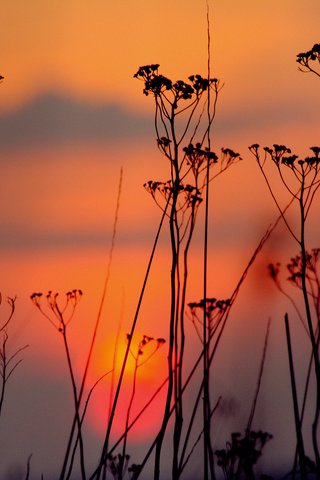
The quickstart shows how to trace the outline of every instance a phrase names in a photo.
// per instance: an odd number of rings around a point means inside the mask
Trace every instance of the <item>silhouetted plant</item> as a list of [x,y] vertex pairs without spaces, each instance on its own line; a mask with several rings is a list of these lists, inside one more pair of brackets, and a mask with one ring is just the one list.
[[[307,285],[307,291],[314,308],[315,320],[315,331],[319,330],[320,312],[320,273],[319,271],[320,249],[315,247],[311,252],[306,251],[306,263],[305,276]],[[301,251],[297,256],[291,257],[286,266],[287,275],[286,279],[289,285],[294,287],[301,291],[302,291],[302,255]],[[268,267],[270,275],[279,291],[291,300],[304,328],[307,332],[307,325],[304,318],[294,300],[293,295],[289,295],[288,291],[283,288],[281,276],[281,263],[277,262],[276,264],[269,264]]]
[[312,49],[306,52],[297,54],[297,61],[301,67],[299,71],[306,72],[310,72],[315,74],[320,77],[320,43],[313,45]]
[[115,455],[108,454],[107,459],[107,468],[115,480],[123,479],[126,474],[130,480],[135,480],[140,472],[140,465],[134,464],[129,465],[130,455],[125,454],[124,458],[122,454]]
[[[320,337],[319,333],[320,321],[320,297],[319,258],[320,249],[316,248],[310,252],[306,252],[306,267],[305,276],[307,289],[311,304],[313,304],[314,318],[314,326],[316,342],[319,351]],[[298,316],[308,335],[308,328],[302,313],[296,303],[293,294],[288,293],[288,289],[285,289],[282,284],[281,273],[281,265],[279,262],[276,264],[271,264],[268,266],[271,277],[279,291],[285,295],[292,303]],[[290,259],[286,266],[287,275],[286,280],[288,284],[298,290],[302,291],[302,256],[301,253]],[[307,398],[309,390],[313,360],[313,354],[311,354],[305,378],[305,384],[303,392],[302,402],[300,412],[298,412],[300,425],[301,430],[303,424],[307,402]],[[306,471],[311,471],[311,466],[313,462],[304,454],[307,465],[304,466]],[[294,462],[293,472],[296,469],[297,455]]]
[[[274,144],[273,148],[265,147],[262,155],[258,143],[248,147],[255,157],[274,201],[289,232],[298,245],[300,252],[298,256],[293,259],[289,265],[291,282],[299,283],[304,304],[307,332],[310,339],[317,389],[317,395],[314,419],[312,426],[312,440],[317,467],[320,472],[320,460],[318,444],[318,426],[320,411],[320,367],[317,334],[319,319],[314,323],[311,312],[308,285],[310,279],[308,271],[310,260],[306,245],[306,225],[309,213],[317,191],[320,185],[319,169],[320,165],[320,147],[314,146],[310,148],[313,155],[303,158],[294,155],[287,146]],[[275,166],[283,185],[297,206],[299,219],[299,226],[296,230],[290,223],[284,210],[281,206],[272,186],[266,171],[266,163],[269,158]],[[270,270],[271,276],[281,290],[277,275],[278,266],[271,265]],[[313,303],[315,297],[311,296],[311,300]]]
[[225,449],[216,450],[215,454],[217,458],[217,465],[222,469],[225,480],[233,480],[241,478],[245,478],[249,480],[255,479],[254,468],[262,454],[262,451],[268,441],[272,440],[272,435],[266,432],[258,431],[251,431],[243,435],[237,432],[231,434],[231,440],[226,445]]
[[[227,313],[231,306],[231,300],[218,300],[214,298],[207,298],[197,302],[190,302],[188,305],[190,313],[190,317],[203,347],[202,356],[206,356],[206,370],[205,374],[207,378],[203,378],[200,384],[197,395],[196,395],[190,417],[188,421],[187,428],[180,455],[178,471],[181,474],[189,461],[201,437],[207,435],[204,426],[197,438],[196,442],[190,447],[189,445],[191,433],[194,425],[201,398],[204,394],[205,382],[207,385],[207,394],[206,402],[209,409],[207,421],[211,422],[211,418],[219,403],[219,399],[214,407],[211,406],[210,389],[210,369],[216,349],[222,334],[224,319],[226,319]],[[210,458],[210,463],[211,477],[214,473],[213,458]],[[216,334],[216,339],[212,349],[210,344]],[[211,450],[211,440],[208,446]],[[213,456],[213,451],[208,453]],[[202,335],[205,329],[205,337]],[[186,451],[189,447],[189,452]]]
[[[207,318],[208,340],[209,344],[218,326],[222,316],[226,310],[230,305],[230,300],[219,300],[215,298],[202,299],[202,300],[198,302],[190,302],[188,305],[190,313],[191,320],[194,326],[198,336],[202,342],[202,329],[198,327],[203,325],[203,311]],[[208,348],[208,349],[210,353],[210,349]]]
[[[8,330],[9,324],[13,317],[15,312],[15,307],[16,297],[7,297],[7,303],[9,306],[9,312],[7,314],[5,319],[0,327],[0,335],[2,335],[0,350],[0,414],[1,416],[4,400],[7,383],[12,374],[18,366],[22,361],[22,359],[16,359],[22,351],[29,346],[26,345],[16,350],[14,353],[8,354],[8,347],[9,335]],[[0,292],[0,306],[2,303],[2,296]]]
[[[68,367],[72,388],[74,405],[77,430],[77,441],[79,441],[80,466],[82,479],[86,479],[85,464],[84,449],[82,433],[82,423],[80,411],[80,407],[79,394],[77,386],[71,357],[67,334],[67,328],[75,313],[76,308],[83,294],[81,290],[75,289],[66,293],[62,301],[58,293],[54,293],[50,291],[45,295],[36,292],[31,295],[31,299],[34,305],[59,333],[62,337],[67,360]],[[73,435],[73,426],[71,430]]]
[[120,454],[116,455],[108,454],[107,461],[107,468],[110,472],[112,476],[115,480],[118,480],[123,479],[128,469],[128,465],[130,457],[131,456],[127,454],[123,456]]
[[[169,164],[169,179],[162,181],[147,181],[144,186],[162,212],[162,216],[131,328],[127,336],[127,345],[115,394],[112,402],[100,459],[89,480],[105,480],[108,472],[117,480],[127,478],[135,480],[139,477],[153,449],[155,449],[154,480],[159,480],[163,444],[171,416],[173,420],[172,479],[179,480],[201,437],[204,437],[204,480],[215,479],[214,456],[226,479],[255,478],[254,470],[265,446],[272,437],[269,433],[251,430],[265,361],[270,322],[267,329],[256,389],[245,433],[233,433],[225,448],[213,452],[210,433],[211,418],[219,404],[220,396],[212,408],[210,394],[210,368],[232,306],[250,267],[277,224],[279,219],[269,228],[256,249],[230,299],[222,300],[206,297],[206,253],[204,263],[204,292],[202,301],[188,303],[189,315],[201,344],[201,353],[194,363],[190,372],[185,372],[185,326],[189,252],[195,229],[199,207],[204,202],[206,207],[204,237],[205,251],[207,242],[209,183],[241,159],[240,155],[229,148],[222,148],[219,155],[211,150],[210,131],[215,116],[217,99],[221,86],[218,80],[210,76],[210,50],[208,56],[208,76],[192,75],[185,81],[173,81],[159,73],[159,64],[141,66],[134,76],[144,82],[143,94],[153,97],[155,108],[155,124],[157,147]],[[306,313],[301,313],[293,295],[287,293],[279,277],[280,263],[269,264],[269,272],[277,288],[289,298],[299,316],[310,340],[312,352],[307,375],[302,407],[299,413],[296,391],[292,393],[295,403],[297,438],[301,434],[312,363],[317,383],[316,409],[312,426],[312,435],[315,463],[305,455],[302,437],[299,445],[300,473],[304,479],[308,473],[316,473],[319,477],[320,463],[317,434],[320,411],[320,366],[319,359],[320,285],[318,269],[319,248],[308,252],[305,239],[306,222],[320,182],[319,172],[320,147],[311,146],[311,155],[301,159],[285,146],[276,144],[261,151],[258,143],[249,147],[255,157],[282,219],[299,247],[299,253],[291,258],[287,265],[289,283],[301,292]],[[164,344],[164,340],[143,335],[135,353],[131,343],[158,238],[164,218],[168,219],[171,251],[170,304],[168,360],[168,377],[159,388],[168,385],[161,427],[144,460],[139,464],[130,463],[127,447],[128,433],[136,421],[153,400],[154,395],[133,421],[130,415],[135,396],[138,370]],[[75,455],[79,444],[81,479],[86,479],[82,428],[90,397],[95,387],[104,375],[93,385],[83,407],[82,396],[106,293],[109,276],[117,222],[122,177],[121,173],[115,221],[106,279],[83,376],[78,387],[74,374],[67,334],[68,327],[82,295],[82,290],[71,290],[63,299],[57,294],[34,293],[31,297],[32,302],[62,336],[72,385],[75,413],[60,479],[67,480],[71,477]],[[124,431],[116,445],[109,449],[109,439],[127,359],[131,353],[135,362],[131,395],[125,417]],[[8,326],[15,309],[15,299],[8,298],[11,312],[0,330],[3,336],[0,352],[0,374],[2,378],[0,404],[1,413],[6,383],[21,360],[16,361],[16,357],[25,347],[18,350],[11,356],[7,356]],[[320,76],[320,44],[315,44],[311,50],[297,55],[300,70]],[[283,209],[265,168],[269,159],[275,167],[284,187],[291,197],[291,202]],[[185,391],[202,359],[203,371],[191,412],[185,412]],[[190,438],[201,399],[203,399],[203,425],[192,444]],[[292,203],[297,203],[300,223],[296,230],[289,220],[287,210]],[[294,386],[294,369],[288,315],[286,321],[291,381]],[[122,453],[112,453],[122,442]],[[29,458],[26,478],[29,478],[30,462]],[[146,354],[145,348],[151,345],[153,349]],[[205,109],[208,115],[204,121]]]
[[[218,157],[209,147],[204,145],[205,140],[215,115],[216,103],[220,87],[219,81],[214,78],[204,78],[200,75],[191,75],[186,82],[181,80],[175,82],[159,73],[159,64],[141,66],[134,76],[144,82],[143,94],[153,96],[155,104],[155,127],[159,151],[169,160],[170,179],[164,182],[150,180],[144,186],[162,210],[168,212],[171,250],[171,301],[169,326],[168,385],[167,396],[162,425],[157,440],[155,459],[155,480],[160,476],[160,461],[162,445],[170,415],[170,408],[173,400],[175,416],[174,421],[172,476],[179,479],[179,449],[184,418],[183,397],[182,393],[185,340],[185,311],[188,270],[188,255],[195,227],[198,209],[202,201],[205,188],[207,183],[240,159],[240,155],[230,149],[222,149],[222,156],[220,162]],[[206,126],[199,141],[195,143],[194,139],[201,127],[202,114],[196,113],[203,103],[202,110],[208,101],[207,95],[210,90],[214,96],[213,109],[209,114]],[[187,145],[182,146],[188,137]]]
[[[308,389],[310,380],[312,361],[316,380],[316,398],[314,419],[312,425],[312,441],[318,475],[320,474],[320,458],[318,442],[318,427],[320,411],[320,373],[319,350],[319,281],[316,266],[318,254],[318,249],[313,250],[312,254],[308,253],[306,243],[306,222],[317,191],[320,185],[319,171],[320,161],[320,147],[316,146],[310,147],[312,155],[301,159],[292,153],[290,149],[283,145],[276,145],[264,148],[264,155],[260,154],[259,144],[254,144],[249,148],[255,157],[266,182],[272,197],[292,237],[298,245],[300,251],[287,265],[290,275],[288,280],[302,291],[305,313],[304,319],[292,296],[283,289],[278,277],[280,264],[269,264],[269,270],[270,274],[278,289],[290,300],[307,332],[311,345],[312,354],[306,377],[302,408],[299,418],[299,408],[295,386],[293,356],[291,350],[290,331],[288,315],[285,316],[288,348],[290,364],[290,372],[297,433],[297,450],[299,457],[301,475],[306,478],[309,464],[313,462],[305,455],[301,428],[304,414]],[[298,203],[299,227],[296,231],[287,219],[286,213],[280,204],[266,172],[265,165],[269,156],[276,168],[283,185],[291,197],[292,201]],[[320,50],[320,44],[315,44],[311,50],[297,55],[297,60],[303,72],[311,72],[319,76]],[[313,321],[310,303],[314,303],[315,311],[315,321]],[[293,472],[295,472],[297,455],[296,454]]]

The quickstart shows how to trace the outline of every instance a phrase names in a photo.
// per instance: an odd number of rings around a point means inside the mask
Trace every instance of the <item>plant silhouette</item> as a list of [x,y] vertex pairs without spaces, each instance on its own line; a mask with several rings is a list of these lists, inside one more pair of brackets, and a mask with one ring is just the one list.
[[[210,39],[208,22],[208,75],[192,74],[185,80],[173,80],[161,73],[159,64],[142,65],[133,76],[143,83],[142,93],[153,102],[156,146],[166,162],[166,177],[160,180],[146,180],[144,188],[161,212],[161,216],[133,319],[126,338],[126,346],[118,379],[110,395],[111,401],[99,458],[89,472],[84,428],[91,396],[99,382],[111,372],[115,379],[113,368],[95,381],[85,399],[84,390],[106,295],[117,227],[122,179],[121,171],[110,252],[105,281],[83,374],[79,380],[75,372],[69,340],[69,325],[75,318],[83,293],[80,289],[69,290],[64,296],[50,291],[46,294],[36,292],[31,295],[31,301],[40,314],[47,319],[62,340],[73,398],[73,415],[59,479],[106,480],[110,475],[116,480],[136,480],[145,473],[149,461],[153,480],[163,479],[164,465],[169,466],[172,480],[187,478],[187,467],[200,451],[202,468],[197,479],[214,480],[223,476],[226,480],[257,479],[257,464],[272,437],[270,433],[253,426],[266,361],[270,327],[268,321],[255,390],[244,433],[233,432],[223,448],[218,448],[214,421],[222,396],[216,391],[212,370],[229,315],[248,273],[265,244],[279,223],[283,222],[298,250],[287,261],[284,274],[279,261],[268,264],[270,279],[278,290],[291,304],[308,343],[309,356],[301,387],[297,373],[296,361],[292,338],[292,319],[283,312],[289,367],[288,377],[293,408],[296,440],[290,477],[303,479],[320,478],[319,426],[320,408],[320,247],[309,247],[307,240],[307,227],[320,185],[320,146],[311,146],[309,155],[302,157],[293,153],[289,147],[279,144],[262,148],[256,142],[249,147],[278,211],[278,217],[260,240],[232,293],[220,299],[207,294],[208,265],[207,256],[209,188],[216,179],[242,160],[240,154],[228,147],[214,152],[211,147],[211,136],[222,82],[210,75]],[[166,226],[170,251],[168,282],[170,286],[170,303],[167,318],[167,340],[143,334],[134,348],[133,339],[150,271],[160,234]],[[141,458],[132,462],[130,453],[131,429],[142,417],[162,389],[166,389],[160,426]],[[19,348],[11,354],[8,348],[10,343],[9,328],[16,309],[16,297],[7,297],[8,309],[0,326],[0,413],[2,415],[8,380],[21,362],[20,354],[26,347]],[[162,347],[167,349],[166,378],[134,418],[133,407],[139,386],[138,375],[140,369]],[[203,240],[203,270],[197,282],[204,288],[199,301],[188,301],[191,250],[197,227]],[[296,60],[301,71],[320,77],[320,44],[316,43],[309,51],[298,54]],[[119,412],[119,398],[129,355],[133,358],[134,366],[127,409]],[[124,429],[119,439],[112,445],[110,440],[116,411],[124,420]],[[274,168],[283,190],[290,198],[290,202],[282,206],[281,195],[274,187],[269,168]],[[298,228],[291,220],[289,212],[295,211],[299,220]],[[30,477],[31,456],[27,459],[26,480]],[[201,224],[199,212],[203,207],[205,220]],[[312,420],[306,414],[308,404],[312,410]],[[308,447],[307,436],[311,438],[312,447]],[[191,358],[186,358],[188,350],[192,352]],[[264,480],[272,477],[261,475]]]

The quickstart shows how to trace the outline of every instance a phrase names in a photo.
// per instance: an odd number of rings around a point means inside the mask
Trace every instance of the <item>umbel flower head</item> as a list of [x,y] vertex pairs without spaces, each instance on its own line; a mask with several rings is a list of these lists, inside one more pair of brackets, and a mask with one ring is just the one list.
[[189,83],[182,80],[173,81],[159,73],[159,64],[151,64],[149,65],[141,66],[134,75],[134,77],[144,81],[145,86],[143,92],[146,95],[152,94],[156,97],[167,91],[171,91],[174,97],[174,102],[176,106],[179,99],[185,100],[189,100],[195,97],[199,97],[202,93],[206,91],[211,84],[216,84],[219,82],[215,77],[209,80],[198,74],[189,76]]
[[[313,155],[307,156],[300,159],[298,155],[292,154],[291,149],[283,145],[274,144],[273,147],[264,147],[263,149],[266,153],[276,165],[278,168],[282,165],[289,167],[294,170],[298,169],[301,171],[306,169],[304,168],[313,168],[318,169],[320,162],[320,146],[315,146],[309,147]],[[261,163],[260,156],[260,144],[253,144],[248,148],[263,166],[264,162]]]
[[211,298],[202,299],[198,302],[191,302],[188,304],[191,320],[195,328],[199,338],[202,338],[197,325],[203,325],[204,315],[205,313],[207,324],[207,328],[211,335],[215,330],[221,319],[232,303],[230,299],[220,300],[213,297]]
[[300,65],[304,66],[308,66],[309,61],[314,61],[318,60],[320,63],[320,42],[316,44],[315,43],[311,50],[297,54],[297,56],[296,60]]
[[62,300],[58,292],[54,293],[50,291],[45,295],[41,292],[35,292],[30,297],[32,302],[40,311],[60,333],[64,333],[66,328],[73,316],[76,308],[83,294],[82,290],[78,289],[73,289],[75,290],[68,291]]

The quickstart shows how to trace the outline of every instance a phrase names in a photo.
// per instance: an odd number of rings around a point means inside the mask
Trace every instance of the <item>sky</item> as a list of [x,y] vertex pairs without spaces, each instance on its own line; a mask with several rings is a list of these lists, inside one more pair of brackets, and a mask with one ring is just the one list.
[[[29,454],[33,453],[32,468],[35,474],[53,475],[63,452],[70,412],[70,387],[66,373],[61,338],[32,305],[28,297],[35,291],[66,291],[80,287],[85,294],[70,327],[70,340],[79,378],[100,299],[107,267],[120,172],[124,168],[116,242],[108,292],[92,370],[89,377],[91,384],[111,366],[116,330],[120,321],[123,341],[133,315],[160,215],[159,211],[141,185],[149,179],[167,179],[166,166],[156,147],[152,99],[142,94],[143,84],[132,77],[141,65],[159,62],[162,74],[174,79],[183,79],[194,73],[206,75],[207,63],[206,1],[193,0],[121,0],[116,2],[97,0],[31,1],[13,0],[0,6],[1,52],[0,74],[5,77],[0,86],[0,259],[1,269],[0,290],[4,298],[17,296],[17,310],[11,326],[10,337],[12,351],[28,343],[22,361],[10,380],[0,430],[1,472],[13,473],[24,467]],[[286,144],[301,155],[306,155],[309,147],[319,143],[319,83],[316,77],[299,71],[295,59],[297,53],[308,50],[319,41],[320,4],[318,0],[235,0],[210,0],[211,71],[223,83],[213,130],[213,148],[217,151],[227,146],[241,153],[243,160],[215,182],[210,205],[209,285],[216,295],[223,297],[230,295],[258,242],[277,213],[248,148],[253,142],[263,145]],[[227,330],[224,347],[217,362],[217,388],[234,407],[235,413],[217,420],[220,446],[227,438],[224,429],[240,428],[246,415],[246,401],[241,402],[254,387],[256,371],[248,366],[245,352],[259,356],[268,316],[274,317],[269,365],[258,414],[263,428],[277,429],[271,419],[271,411],[277,411],[291,425],[292,419],[281,394],[281,374],[286,375],[287,364],[283,361],[275,368],[284,348],[284,335],[280,318],[283,308],[267,276],[265,267],[272,258],[295,254],[295,246],[281,226],[262,252],[246,284],[233,317],[234,328]],[[170,268],[165,234],[161,240],[142,310],[138,333],[167,338],[168,295],[164,295]],[[99,444],[108,380],[97,389],[89,416],[88,434],[93,463],[95,450]],[[139,373],[145,394],[152,394],[158,382],[149,372],[156,368],[164,377],[165,347]],[[198,235],[193,249],[190,301],[202,296],[197,276],[201,268],[201,243]],[[139,457],[150,431],[146,426],[132,450]],[[311,218],[308,239],[313,247],[319,236],[315,215]],[[283,428],[278,426],[274,441],[276,452],[284,441]],[[249,318],[246,310],[249,297],[252,311]],[[6,307],[3,302],[0,308],[5,317]],[[246,367],[241,374],[237,371],[242,364]],[[232,385],[240,391],[235,397]],[[124,387],[130,389],[130,378]]]

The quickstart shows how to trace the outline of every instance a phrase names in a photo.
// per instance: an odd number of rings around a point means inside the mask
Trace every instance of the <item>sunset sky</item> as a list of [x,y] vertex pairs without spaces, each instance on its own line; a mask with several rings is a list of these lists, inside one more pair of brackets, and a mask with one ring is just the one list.
[[[3,414],[0,420],[0,474],[24,467],[31,452],[34,474],[53,474],[60,465],[70,421],[71,391],[66,372],[61,339],[55,330],[36,310],[29,299],[31,293],[51,290],[62,292],[81,287],[85,295],[69,328],[75,364],[80,376],[105,278],[121,167],[123,178],[116,243],[106,304],[89,381],[92,385],[100,375],[110,369],[116,332],[120,320],[123,343],[132,319],[159,219],[161,213],[141,185],[148,180],[168,180],[168,167],[156,148],[152,99],[142,94],[143,84],[132,77],[140,65],[159,63],[161,72],[172,79],[185,79],[196,72],[206,76],[207,57],[206,2],[197,0],[46,0],[12,0],[0,6],[1,54],[0,74],[5,77],[0,86],[0,224],[0,290],[4,298],[17,296],[17,311],[12,323],[9,338],[12,351],[28,343],[22,363],[10,380]],[[306,155],[310,145],[319,145],[319,81],[315,76],[299,72],[295,59],[297,53],[308,50],[319,41],[320,0],[209,0],[213,73],[224,85],[219,96],[217,116],[213,129],[213,149],[218,152],[226,146],[240,152],[243,159],[213,185],[210,212],[209,285],[215,295],[226,298],[230,295],[258,242],[277,213],[248,148],[253,142],[263,145],[286,144],[300,155]],[[233,314],[235,327],[226,333],[225,348],[219,358],[217,390],[234,402],[231,379],[239,364],[247,365],[248,344],[258,359],[268,316],[273,316],[272,353],[265,388],[266,394],[281,383],[281,372],[287,375],[286,363],[280,366],[274,380],[271,373],[284,347],[282,323],[283,309],[277,303],[277,294],[269,283],[265,267],[270,261],[297,252],[281,226],[262,253]],[[137,333],[167,338],[168,296],[166,292],[170,269],[165,232],[154,264]],[[108,379],[97,391],[89,417],[88,433],[93,462],[100,442],[107,394]],[[164,346],[139,373],[145,395],[151,395],[165,376],[166,351]],[[202,294],[197,274],[201,274],[202,248],[198,235],[193,249],[191,283],[188,301],[198,300]],[[233,428],[240,428],[247,415],[246,405],[238,401],[239,416],[217,420],[222,444]],[[244,396],[254,390],[256,370],[248,368],[249,385],[244,373],[233,384]],[[158,420],[154,414],[145,423],[145,431],[137,432],[138,445],[132,445],[132,451],[143,456],[143,443]],[[273,430],[268,396],[260,408],[261,429]],[[312,248],[319,237],[318,223],[311,223],[309,237]],[[274,402],[272,412],[284,410],[289,423],[292,419],[281,401]],[[275,443],[278,448],[283,440],[280,427]],[[250,295],[251,317],[245,309]],[[7,307],[3,304],[0,311],[4,319]],[[223,419],[228,433],[220,431]],[[155,368],[159,373],[159,379],[151,375]],[[250,343],[251,334],[257,339],[257,344]],[[231,355],[236,349],[239,362]]]

